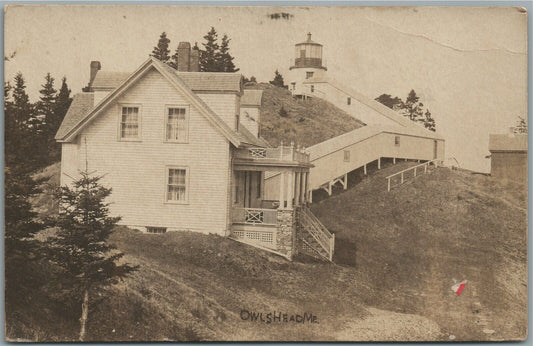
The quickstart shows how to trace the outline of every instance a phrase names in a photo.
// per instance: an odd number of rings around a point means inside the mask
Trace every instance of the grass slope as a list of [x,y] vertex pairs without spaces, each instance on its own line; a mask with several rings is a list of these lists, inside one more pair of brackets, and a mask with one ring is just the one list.
[[[384,177],[392,172],[390,167],[346,192],[313,205],[312,209],[331,231],[336,233],[336,262],[354,266],[358,272],[357,278],[371,287],[381,298],[376,300],[370,295],[362,295],[364,304],[387,310],[416,314],[437,322],[444,334],[454,335],[456,340],[492,340],[523,339],[527,335],[527,195],[523,185],[510,182],[501,182],[486,176],[440,168],[428,175],[422,176],[388,193]],[[464,292],[458,297],[450,290],[455,280],[468,280]],[[394,166],[396,172],[410,163]]]
[[[302,146],[308,147],[365,125],[329,102],[317,98],[306,100],[295,99],[288,90],[265,83],[260,83],[253,85],[248,84],[246,88],[263,90],[263,99],[261,109],[261,136],[274,146],[278,146],[282,139],[285,145],[289,145],[291,141]],[[280,116],[279,112],[282,107],[288,112],[286,117]]]
[[[113,289],[113,294],[91,307],[89,319],[89,339],[95,341],[220,340],[311,341],[339,340],[414,341],[448,340],[454,334],[455,341],[521,339],[525,337],[527,312],[526,217],[527,198],[521,185],[499,182],[489,177],[439,168],[387,193],[385,176],[414,164],[405,162],[393,166],[384,162],[381,172],[370,167],[371,175],[363,179],[359,171],[349,176],[349,189],[312,205],[313,212],[336,234],[336,264],[302,261],[289,262],[274,255],[219,236],[185,232],[155,235],[119,228],[111,239],[125,255],[125,261],[142,266],[140,271]],[[265,313],[279,311],[294,314],[313,313],[320,323],[262,323],[241,319],[242,309]],[[77,321],[63,322],[61,335],[51,333],[50,319],[33,328],[42,332],[40,339],[73,340],[76,334]],[[450,289],[455,280],[468,280],[465,290],[459,297]]]

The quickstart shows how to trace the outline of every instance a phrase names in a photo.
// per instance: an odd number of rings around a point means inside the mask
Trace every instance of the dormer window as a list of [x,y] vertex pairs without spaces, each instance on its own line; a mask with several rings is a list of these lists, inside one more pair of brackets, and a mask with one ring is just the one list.
[[187,107],[172,107],[168,106],[170,107],[166,107],[166,142],[173,142],[184,143],[188,141],[188,114]]
[[121,109],[120,134],[120,138],[124,140],[136,140],[140,139],[140,107],[136,106],[122,106]]
[[312,78],[314,73],[315,72],[306,72],[306,79]]

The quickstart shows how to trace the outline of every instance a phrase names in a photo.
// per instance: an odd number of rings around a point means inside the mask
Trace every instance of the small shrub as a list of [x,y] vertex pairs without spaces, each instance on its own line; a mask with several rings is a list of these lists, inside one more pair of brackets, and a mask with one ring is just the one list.
[[288,113],[284,108],[283,106],[282,106],[279,111],[279,114],[280,116],[285,118],[288,117]]

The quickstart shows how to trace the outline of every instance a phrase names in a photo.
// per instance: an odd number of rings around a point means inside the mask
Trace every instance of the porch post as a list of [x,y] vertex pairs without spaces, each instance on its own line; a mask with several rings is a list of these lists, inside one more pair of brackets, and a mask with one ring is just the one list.
[[280,179],[279,188],[280,186],[279,193],[279,209],[284,209],[285,186],[285,172],[280,172]]
[[307,173],[303,172],[299,175],[301,176],[300,183],[301,184],[300,191],[300,200],[301,204],[305,204],[306,202],[305,190],[306,191],[307,191],[306,180]]
[[295,196],[294,194],[295,204],[296,206],[300,205],[300,198],[301,180],[301,173],[299,172],[295,172]]
[[294,192],[293,194],[294,184],[294,173],[291,171],[289,172],[288,173],[287,200],[287,207],[288,209],[292,209],[293,200]]

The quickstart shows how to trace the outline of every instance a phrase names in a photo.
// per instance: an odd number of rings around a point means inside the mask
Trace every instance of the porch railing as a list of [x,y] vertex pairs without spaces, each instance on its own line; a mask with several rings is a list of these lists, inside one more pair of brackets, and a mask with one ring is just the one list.
[[261,160],[266,159],[275,160],[286,161],[309,162],[309,153],[306,152],[304,148],[295,147],[293,143],[291,146],[284,146],[283,143],[279,147],[273,148],[254,148],[240,149],[236,150],[235,154],[235,158],[246,159],[252,159]]
[[[417,172],[420,173],[423,171],[423,173],[427,173],[429,165],[432,164],[436,166],[443,160],[438,159],[434,159],[412,167],[403,170],[388,176],[384,179],[387,179],[387,191],[390,191],[392,187],[398,186],[404,183],[407,177],[405,176],[412,171],[413,173],[413,178],[417,176]],[[399,176],[399,183],[394,184],[394,178],[398,179]]]
[[266,225],[277,225],[277,210],[273,209],[249,208],[232,208],[232,223],[255,225],[259,224]]

